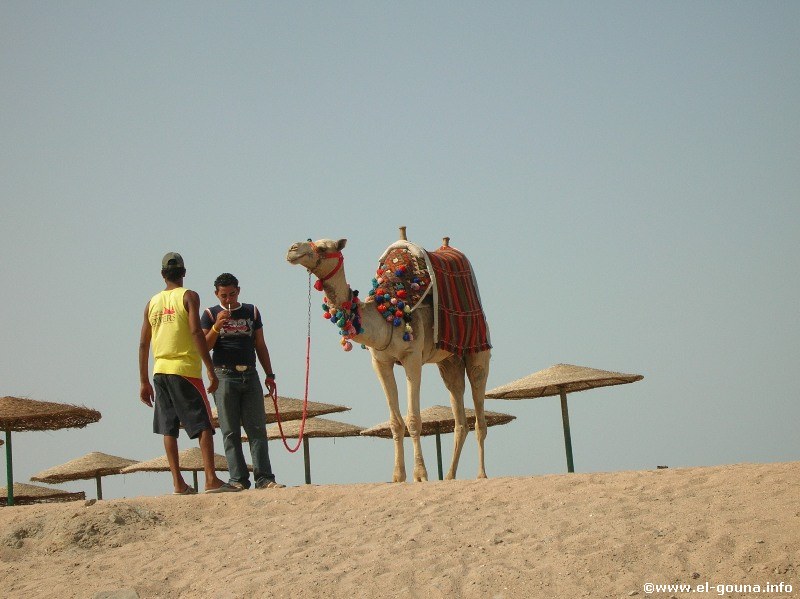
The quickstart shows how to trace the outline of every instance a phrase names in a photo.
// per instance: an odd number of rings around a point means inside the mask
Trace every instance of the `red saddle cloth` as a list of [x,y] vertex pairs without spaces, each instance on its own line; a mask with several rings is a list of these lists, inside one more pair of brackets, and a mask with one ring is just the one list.
[[476,281],[469,261],[463,253],[452,247],[444,246],[436,250],[427,253],[433,271],[437,303],[438,338],[437,347],[459,355],[487,350],[491,348],[488,326],[482,307]]

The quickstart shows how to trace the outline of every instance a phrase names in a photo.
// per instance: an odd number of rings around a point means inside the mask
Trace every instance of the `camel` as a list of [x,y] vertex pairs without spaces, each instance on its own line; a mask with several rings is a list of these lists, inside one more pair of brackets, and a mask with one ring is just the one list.
[[[389,418],[395,449],[393,482],[405,482],[406,476],[403,442],[407,426],[414,450],[413,480],[417,482],[429,480],[421,449],[420,389],[422,364],[435,363],[448,391],[455,421],[453,455],[446,479],[454,479],[463,445],[468,431],[464,406],[465,378],[469,380],[476,415],[475,432],[478,444],[478,478],[486,478],[484,459],[484,442],[487,432],[484,410],[485,392],[489,369],[490,349],[459,355],[435,346],[434,339],[434,310],[430,302],[423,302],[407,316],[408,330],[413,330],[413,335],[402,335],[376,308],[373,296],[362,302],[347,282],[342,252],[348,240],[321,239],[315,242],[310,241],[294,243],[289,249],[286,258],[289,263],[302,266],[318,278],[315,287],[325,293],[327,304],[333,308],[331,312],[341,310],[351,318],[356,317],[357,329],[350,328],[341,343],[349,350],[349,338],[370,350],[373,368],[385,394],[390,414]],[[407,415],[404,423],[399,406],[398,389],[393,369],[396,363],[404,367],[407,383]],[[401,239],[405,239],[403,227]]]

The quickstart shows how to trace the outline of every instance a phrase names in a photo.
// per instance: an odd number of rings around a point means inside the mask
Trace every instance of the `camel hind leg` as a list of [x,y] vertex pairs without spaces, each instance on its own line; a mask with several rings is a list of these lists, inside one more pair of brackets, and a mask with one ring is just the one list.
[[467,377],[470,382],[476,418],[475,423],[475,433],[478,444],[479,465],[478,478],[486,478],[484,455],[484,443],[487,433],[486,421],[484,411],[484,402],[489,370],[490,354],[489,350],[468,354],[464,357]]
[[467,435],[466,415],[464,405],[465,379],[465,362],[457,355],[452,355],[437,364],[442,378],[446,387],[450,393],[450,402],[454,417],[454,444],[451,464],[445,479],[450,480],[455,478],[460,455]]

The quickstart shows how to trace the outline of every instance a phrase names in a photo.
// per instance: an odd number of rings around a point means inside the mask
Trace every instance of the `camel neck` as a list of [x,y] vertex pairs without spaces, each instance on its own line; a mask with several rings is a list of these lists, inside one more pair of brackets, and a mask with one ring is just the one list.
[[391,342],[392,327],[388,325],[383,317],[376,309],[371,301],[366,302],[356,301],[354,295],[359,292],[352,290],[346,279],[344,268],[341,268],[334,276],[324,282],[323,289],[325,296],[324,310],[333,310],[334,314],[329,317],[333,322],[338,322],[332,318],[338,310],[340,312],[339,319],[344,318],[343,324],[354,318],[352,313],[356,313],[359,325],[355,327],[355,334],[349,337],[353,342],[374,348],[382,348]]
[[332,276],[323,281],[322,290],[329,301],[330,305],[339,307],[343,303],[351,299],[351,290],[349,285],[346,280],[344,267],[342,267]]

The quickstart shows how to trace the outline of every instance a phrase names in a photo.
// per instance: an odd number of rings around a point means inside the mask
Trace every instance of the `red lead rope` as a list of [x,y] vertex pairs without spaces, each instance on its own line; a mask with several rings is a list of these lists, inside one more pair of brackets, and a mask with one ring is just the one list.
[[271,395],[275,409],[276,418],[283,443],[285,447],[289,452],[293,453],[297,451],[302,443],[305,423],[307,416],[307,412],[309,381],[310,368],[311,322],[311,274],[309,271],[308,302],[306,360],[305,388],[304,392],[303,409],[301,424],[299,429],[297,445],[293,448],[289,447],[284,433],[282,427],[282,423],[278,407],[277,396],[277,385],[272,386],[274,390]]

